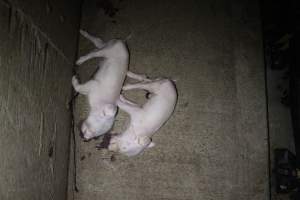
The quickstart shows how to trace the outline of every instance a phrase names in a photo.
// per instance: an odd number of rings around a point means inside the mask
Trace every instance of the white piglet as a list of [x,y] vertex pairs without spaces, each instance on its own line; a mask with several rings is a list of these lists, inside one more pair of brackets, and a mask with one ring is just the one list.
[[145,76],[140,76],[136,75],[134,78],[143,81],[135,84],[128,84],[123,87],[123,90],[141,89],[150,92],[150,98],[142,107],[126,99],[121,94],[117,104],[120,109],[126,111],[130,116],[130,123],[126,130],[118,135],[112,136],[109,144],[108,149],[115,152],[119,152],[128,156],[134,156],[140,153],[147,148],[153,147],[155,144],[153,143],[151,138],[156,131],[169,119],[174,110],[177,100],[177,92],[175,86],[171,80],[167,79],[162,79],[150,80],[143,77]]
[[117,110],[116,101],[118,100],[123,83],[127,73],[134,74],[128,71],[129,53],[125,43],[121,40],[114,39],[107,42],[104,42],[99,38],[90,35],[86,32],[81,30],[80,33],[89,40],[96,46],[96,49],[87,55],[80,57],[76,63],[79,65],[88,60],[97,57],[104,58],[104,61],[99,64],[99,68],[92,79],[81,85],[74,75],[72,79],[72,84],[75,90],[79,93],[87,96],[90,107],[89,115],[83,123],[81,127],[81,135],[86,141],[104,134],[112,128]]

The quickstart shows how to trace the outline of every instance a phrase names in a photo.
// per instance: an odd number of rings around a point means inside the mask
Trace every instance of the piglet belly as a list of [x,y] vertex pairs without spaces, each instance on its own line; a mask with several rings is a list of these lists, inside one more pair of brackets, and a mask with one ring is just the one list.
[[169,118],[170,117],[172,112],[168,112],[162,111],[157,110],[156,112],[149,113],[145,119],[138,125],[139,132],[143,134],[141,135],[148,136],[152,136],[155,132],[159,130]]

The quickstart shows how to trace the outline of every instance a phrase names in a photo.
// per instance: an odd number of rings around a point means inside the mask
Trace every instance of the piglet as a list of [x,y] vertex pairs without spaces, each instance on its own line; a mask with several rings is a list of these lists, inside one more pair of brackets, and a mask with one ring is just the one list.
[[128,84],[123,86],[123,90],[141,89],[147,91],[151,94],[150,97],[144,105],[140,106],[130,101],[121,95],[117,103],[120,109],[126,112],[130,115],[130,122],[126,130],[118,135],[112,136],[109,144],[108,149],[112,151],[121,153],[128,156],[134,156],[139,154],[147,148],[153,147],[155,144],[153,143],[151,138],[156,131],[169,119],[174,110],[177,100],[177,92],[174,83],[168,79],[160,79],[152,80],[136,75],[134,78],[142,81],[135,84]]
[[99,64],[99,68],[92,79],[81,85],[75,75],[72,79],[72,84],[75,90],[79,93],[87,96],[90,108],[89,114],[86,120],[81,124],[81,134],[84,139],[87,140],[97,137],[106,133],[112,128],[117,110],[116,102],[119,98],[120,93],[126,74],[134,76],[132,72],[128,72],[129,53],[125,43],[121,40],[113,39],[107,42],[104,42],[99,38],[92,36],[86,32],[81,30],[80,33],[95,45],[96,49],[88,54],[79,58],[76,64],[79,65],[90,59],[98,57],[104,58],[104,61]]

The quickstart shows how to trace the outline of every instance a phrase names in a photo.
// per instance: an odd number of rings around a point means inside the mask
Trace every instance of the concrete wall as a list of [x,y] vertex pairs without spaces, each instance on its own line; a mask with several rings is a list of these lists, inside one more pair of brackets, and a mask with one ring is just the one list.
[[72,74],[73,63],[76,53],[79,20],[80,14],[80,1],[40,1],[36,0],[24,1],[18,0],[12,1],[0,0],[0,88],[1,92],[0,99],[0,156],[1,160],[0,169],[0,200],[45,200],[49,199],[58,200],[66,199],[70,122],[70,113],[66,106],[71,94],[71,86],[70,81]]
[[[90,199],[113,200],[231,200],[239,199],[248,200],[268,199],[268,158],[265,86],[259,1],[239,0],[207,0],[203,1],[161,0],[125,0],[115,5],[120,9],[114,17],[109,17],[91,1],[87,2],[83,15],[82,28],[105,39],[117,37],[126,38],[131,32],[132,36],[128,43],[131,54],[130,69],[135,72],[147,74],[151,77],[168,76],[177,80],[179,99],[174,115],[162,129],[153,137],[156,147],[135,158],[129,158],[117,155],[115,161],[110,161],[108,152],[95,150],[96,140],[88,143],[78,142],[78,180],[79,192],[74,196],[79,200]],[[87,63],[77,70],[84,81],[94,72],[96,60]],[[77,123],[85,117],[84,113],[89,109],[81,96],[77,101]],[[114,129],[115,133],[123,130],[129,117],[120,111]],[[89,42],[81,38],[80,43],[80,55],[94,48]],[[143,102],[144,92],[129,92],[129,98],[138,102]]]

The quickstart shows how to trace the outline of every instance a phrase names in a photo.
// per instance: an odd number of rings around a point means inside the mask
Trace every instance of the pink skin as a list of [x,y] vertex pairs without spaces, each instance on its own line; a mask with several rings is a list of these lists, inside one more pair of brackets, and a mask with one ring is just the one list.
[[120,109],[126,112],[130,115],[130,123],[128,127],[125,131],[118,135],[112,137],[108,148],[112,151],[119,152],[125,155],[130,156],[134,156],[139,154],[147,148],[153,147],[155,144],[153,143],[151,138],[155,132],[157,132],[170,117],[174,110],[177,100],[177,94],[176,89],[174,85],[171,80],[165,79],[160,79],[152,80],[148,79],[143,76],[134,78],[142,82],[134,84],[128,84],[123,87],[123,90],[141,89],[149,92],[152,94],[150,99],[142,106],[140,106],[128,100],[121,95],[117,103]]
[[85,38],[89,40],[95,45],[96,49],[86,55],[79,58],[76,64],[79,65],[90,59],[100,57],[104,58],[104,60],[93,78],[85,83],[80,84],[77,78],[74,75],[72,79],[72,84],[75,90],[81,94],[87,95],[90,107],[90,111],[88,116],[81,126],[82,137],[87,140],[100,136],[108,132],[112,128],[117,110],[117,104],[123,83],[126,76],[140,80],[146,79],[146,77],[138,75],[128,71],[129,53],[125,43],[121,40],[114,39],[105,43],[99,38],[90,35],[82,29],[80,32]]
[[129,54],[127,47],[123,41],[114,39],[105,43],[99,38],[90,35],[86,32],[81,30],[80,33],[95,45],[96,49],[84,56],[80,57],[76,63],[79,65],[88,60],[93,58],[100,57],[104,58],[104,60],[93,78],[85,83],[81,84],[75,76],[72,79],[72,84],[75,90],[79,93],[87,96],[90,107],[90,111],[88,117],[83,123],[81,129],[84,139],[87,140],[104,134],[112,128],[117,110],[116,101],[118,100],[122,86],[128,70]]

